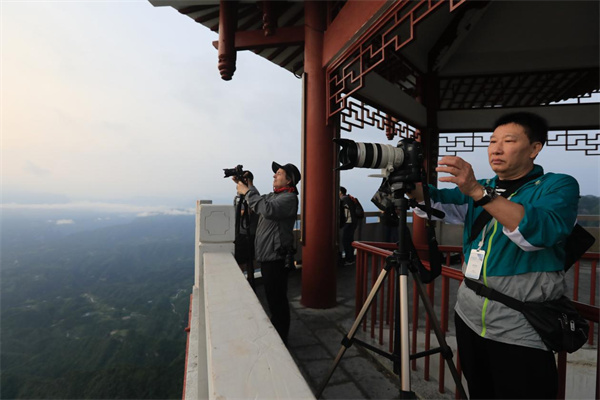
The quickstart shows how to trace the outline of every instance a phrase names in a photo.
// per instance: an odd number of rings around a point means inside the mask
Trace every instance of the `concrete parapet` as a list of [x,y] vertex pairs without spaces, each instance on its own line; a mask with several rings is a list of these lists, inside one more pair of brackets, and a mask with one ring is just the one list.
[[234,250],[235,230],[235,210],[233,206],[207,204],[198,200],[196,208],[196,228],[195,241],[196,245],[195,254],[195,280],[194,285],[199,288],[203,288],[203,265],[204,261],[203,254],[207,252],[221,252],[233,254]]
[[198,241],[201,243],[214,243],[233,242],[235,239],[235,210],[233,205],[228,206],[224,205],[202,204],[198,204],[197,212],[200,220]]
[[256,399],[314,399],[312,392],[293,359],[274,328],[254,292],[242,274],[233,256],[234,246],[235,215],[233,206],[221,206],[197,202],[196,219],[195,262],[195,284],[193,290],[191,318],[186,361],[186,378],[184,400],[201,399],[249,398]]
[[206,333],[208,354],[209,398],[296,399],[314,399],[312,392],[248,283],[231,255],[220,253],[206,253],[204,257],[205,265],[204,277],[205,281],[204,293],[206,316]]

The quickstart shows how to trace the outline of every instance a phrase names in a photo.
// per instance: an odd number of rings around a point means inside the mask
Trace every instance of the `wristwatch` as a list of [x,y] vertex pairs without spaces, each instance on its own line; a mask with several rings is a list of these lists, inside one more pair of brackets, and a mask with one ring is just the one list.
[[498,197],[498,194],[494,188],[487,186],[483,186],[483,196],[480,200],[474,201],[473,205],[477,207],[479,206],[483,206],[487,204],[497,197]]

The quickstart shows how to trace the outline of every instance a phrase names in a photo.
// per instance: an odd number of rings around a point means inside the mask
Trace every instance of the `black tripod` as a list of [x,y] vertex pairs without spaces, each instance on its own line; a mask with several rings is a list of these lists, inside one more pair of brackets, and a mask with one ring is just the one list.
[[[442,354],[452,375],[459,392],[460,398],[467,399],[460,377],[452,360],[452,351],[446,342],[430,301],[426,294],[424,286],[416,266],[410,257],[410,252],[407,248],[407,242],[410,238],[406,223],[408,206],[408,201],[404,196],[408,188],[406,183],[398,182],[391,185],[394,205],[400,210],[398,233],[399,243],[398,248],[386,260],[386,264],[374,285],[348,334],[342,340],[342,345],[329,372],[315,396],[319,399],[345,352],[354,342],[393,361],[393,372],[399,375],[401,385],[400,398],[416,398],[415,393],[411,391],[410,379],[409,360],[438,353]],[[395,290],[395,299],[394,326],[395,332],[393,353],[389,354],[354,337],[362,321],[388,273],[393,267],[396,271],[397,280]],[[408,276],[409,270],[416,283],[417,289],[430,319],[440,347],[416,354],[410,355],[409,350],[408,315]]]

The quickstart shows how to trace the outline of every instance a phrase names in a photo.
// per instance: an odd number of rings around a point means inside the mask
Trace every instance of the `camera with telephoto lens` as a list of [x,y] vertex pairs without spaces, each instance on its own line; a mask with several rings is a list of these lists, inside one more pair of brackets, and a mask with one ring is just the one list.
[[223,169],[224,171],[224,178],[230,177],[232,176],[236,178],[237,180],[242,182],[246,185],[248,185],[248,180],[253,180],[253,174],[249,171],[244,171],[243,169],[243,165],[238,165],[234,168],[227,169]]
[[335,142],[340,145],[339,158],[341,165],[337,170],[345,170],[357,167],[362,168],[384,169],[390,183],[402,182],[405,183],[411,183],[420,182],[422,178],[422,164],[424,159],[420,143],[410,138],[400,139],[397,146],[375,143],[363,143],[357,142],[347,139],[334,139]]

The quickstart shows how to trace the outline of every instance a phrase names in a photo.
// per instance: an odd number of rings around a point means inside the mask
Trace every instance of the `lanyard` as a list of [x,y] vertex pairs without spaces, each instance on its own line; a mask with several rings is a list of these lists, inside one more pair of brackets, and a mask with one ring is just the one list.
[[488,229],[496,223],[496,219],[494,218],[492,218],[491,223],[486,224],[483,229],[480,242],[479,241],[477,251],[481,250],[484,244],[486,234],[490,230]]

